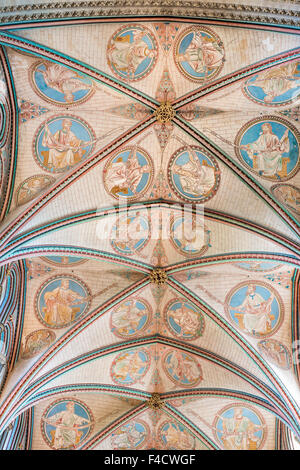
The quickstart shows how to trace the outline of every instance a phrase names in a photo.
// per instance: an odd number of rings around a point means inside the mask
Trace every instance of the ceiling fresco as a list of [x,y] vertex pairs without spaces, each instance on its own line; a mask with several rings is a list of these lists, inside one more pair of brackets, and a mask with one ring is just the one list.
[[194,1],[186,12],[171,1],[137,3],[137,12],[132,14],[132,2],[90,2],[79,15],[80,3],[62,4],[60,16],[53,2],[40,2],[39,7],[11,1],[0,4],[0,293],[0,448],[29,450],[90,449],[135,450],[285,450],[299,448],[300,430],[299,424],[300,186],[300,47],[297,2],[269,0],[263,10],[258,0],[256,15],[248,1],[207,3],[207,16]]

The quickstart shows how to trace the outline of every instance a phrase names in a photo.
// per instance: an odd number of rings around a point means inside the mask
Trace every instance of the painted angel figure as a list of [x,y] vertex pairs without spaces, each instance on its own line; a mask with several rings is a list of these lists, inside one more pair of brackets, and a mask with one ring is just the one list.
[[137,69],[142,62],[147,58],[153,59],[157,53],[154,49],[149,48],[143,38],[145,35],[145,31],[135,30],[132,31],[133,41],[131,42],[130,34],[119,36],[112,41],[108,51],[108,56],[111,62],[118,72],[124,74],[128,79],[134,78]]
[[179,351],[174,351],[171,356],[170,365],[172,371],[172,375],[176,375],[181,383],[187,381],[190,383],[192,383],[199,378],[199,370],[196,363],[191,359],[186,356],[183,356],[183,354],[178,352]]
[[207,164],[201,163],[195,151],[192,147],[187,145],[189,158],[188,162],[181,165],[174,165],[173,170],[174,174],[178,174],[182,188],[185,193],[191,194],[196,197],[202,196],[208,193],[213,187],[215,183],[215,169],[211,166]]
[[75,411],[75,406],[74,402],[70,401],[66,403],[66,410],[57,413],[47,418],[43,418],[44,422],[50,425],[55,427],[55,431],[50,431],[52,438],[52,444],[55,449],[74,448],[80,441],[82,434],[81,428],[85,428],[90,426],[91,424],[90,420],[76,414]]
[[147,432],[143,431],[139,431],[136,427],[134,422],[121,427],[114,435],[112,439],[113,448],[116,449],[122,450],[129,449],[135,449],[144,438]]
[[125,250],[129,249],[131,253],[135,253],[137,251],[136,246],[139,241],[147,238],[149,234],[149,228],[142,226],[139,213],[137,213],[133,220],[131,217],[126,217],[119,219],[116,229],[114,233],[114,241],[118,248]]
[[126,302],[123,302],[119,308],[114,311],[112,319],[113,326],[117,328],[119,332],[127,333],[131,330],[137,330],[139,324],[141,319],[145,313],[144,310],[140,309],[135,306],[135,300],[130,300]]
[[180,247],[184,252],[192,254],[202,249],[207,237],[206,232],[204,227],[202,223],[198,223],[192,218],[187,218],[185,217],[182,224],[178,224],[178,226],[174,229],[173,236],[175,240],[180,242]]
[[278,68],[274,68],[266,71],[259,75],[257,77],[254,81],[248,82],[248,86],[252,85],[261,87],[265,94],[264,101],[266,104],[271,103],[275,98],[280,96],[291,90],[300,86],[300,75],[296,76],[297,70],[298,62],[292,62],[282,66]]
[[200,30],[193,33],[193,38],[189,45],[183,54],[179,54],[177,58],[180,62],[186,61],[194,70],[196,72],[200,74],[208,75],[210,70],[218,67],[223,64],[224,58],[224,53],[220,45],[215,41],[212,38],[202,35]]
[[246,150],[250,158],[253,160],[255,153],[257,156],[257,169],[260,175],[271,176],[275,176],[279,179],[281,178],[278,174],[282,169],[282,162],[283,154],[289,152],[290,148],[289,138],[288,134],[289,130],[287,128],[281,139],[273,132],[271,124],[267,122],[262,124],[261,128],[262,132],[260,136],[253,142],[246,145],[241,145],[241,149]]
[[106,179],[106,183],[108,187],[108,190],[112,192],[112,194],[116,195],[120,192],[127,195],[130,190],[133,194],[137,194],[137,187],[144,173],[150,173],[150,168],[148,164],[142,166],[139,162],[137,154],[137,149],[135,146],[131,151],[126,161],[125,162],[121,156],[114,162],[110,166],[107,171]]
[[169,310],[169,317],[173,318],[176,324],[180,326],[181,330],[181,335],[194,335],[198,328],[199,324],[199,318],[198,314],[187,307],[183,304],[175,310]]
[[77,72],[67,68],[61,65],[49,62],[43,62],[45,69],[39,68],[38,72],[42,74],[45,82],[48,87],[53,89],[63,94],[65,99],[66,103],[70,104],[74,102],[74,93],[78,91],[85,90],[90,90],[92,85],[85,83]]

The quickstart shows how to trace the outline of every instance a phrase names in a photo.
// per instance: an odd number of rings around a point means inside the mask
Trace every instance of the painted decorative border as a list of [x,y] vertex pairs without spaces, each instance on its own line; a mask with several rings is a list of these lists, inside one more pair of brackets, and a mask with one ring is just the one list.
[[[83,442],[84,442],[91,433],[94,426],[94,418],[92,412],[88,406],[83,402],[77,398],[70,397],[66,397],[54,401],[47,407],[42,416],[43,417],[57,404],[67,401],[71,401],[78,404],[84,408],[87,412],[89,414],[91,423],[92,423],[86,436]],[[56,450],[49,442],[44,430],[43,420],[41,419],[40,423],[41,429],[41,433],[46,444],[52,449]],[[81,442],[80,445],[82,444]]]
[[124,300],[121,304],[117,306],[117,309],[125,302],[131,299],[137,302],[138,301],[144,304],[148,310],[148,316],[147,320],[142,328],[137,332],[131,335],[123,335],[118,332],[117,328],[115,328],[112,322],[112,317],[115,310],[115,309],[112,310],[110,314],[110,328],[114,335],[118,337],[123,339],[124,338],[128,339],[133,338],[140,336],[143,331],[147,328],[152,321],[153,313],[152,307],[151,307],[150,303],[143,298],[141,297],[129,297],[128,299]]
[[77,320],[81,320],[83,315],[89,310],[91,301],[89,299],[86,303],[85,311],[83,313],[78,319],[71,322],[62,326],[54,326],[50,327],[42,318],[39,314],[38,305],[38,298],[44,287],[52,281],[58,279],[64,278],[73,280],[77,282],[82,286],[83,286],[87,293],[88,293],[88,297],[91,297],[91,292],[87,284],[78,277],[72,274],[72,275],[65,273],[61,273],[63,274],[53,276],[44,281],[44,283],[40,286],[36,292],[34,299],[34,309],[36,316],[40,323],[51,329],[59,329],[66,328],[77,321]]
[[274,121],[279,123],[287,127],[294,135],[298,143],[299,149],[298,163],[292,171],[285,177],[281,177],[279,181],[286,181],[292,178],[299,171],[300,167],[300,133],[295,126],[288,121],[282,118],[277,116],[268,115],[264,115],[257,118],[251,120],[244,124],[238,132],[235,138],[234,144],[235,146],[235,153],[239,161],[242,163],[243,167],[255,174],[255,175],[268,181],[273,181],[275,180],[263,175],[258,175],[258,171],[250,167],[245,161],[240,154],[238,148],[243,135],[251,126],[261,122],[268,121]]
[[[176,66],[179,72],[187,79],[192,82],[199,84],[207,83],[214,79],[218,76],[222,69],[225,61],[225,53],[223,41],[221,39],[214,31],[209,28],[203,26],[197,25],[193,25],[181,31],[181,33],[177,37],[173,49],[173,59]],[[218,44],[222,47],[223,51],[223,56],[222,65],[219,66],[216,71],[212,73],[210,77],[206,78],[200,78],[198,79],[190,77],[187,72],[184,71],[179,65],[176,59],[176,55],[178,47],[183,37],[189,33],[196,30],[200,30],[208,34],[214,38]]]
[[192,341],[196,339],[197,339],[203,335],[205,327],[205,323],[204,316],[200,310],[201,309],[197,308],[200,319],[200,327],[197,334],[190,338],[183,337],[183,336],[178,334],[170,327],[168,322],[167,319],[167,313],[169,309],[173,304],[177,302],[186,303],[190,304],[190,303],[187,299],[178,297],[176,298],[172,298],[165,306],[163,311],[163,315],[165,323],[170,333],[174,336],[182,340],[183,341]]
[[167,172],[168,182],[171,189],[176,194],[178,198],[184,201],[191,203],[202,203],[206,202],[212,198],[216,193],[219,187],[220,183],[221,175],[219,166],[215,158],[208,152],[203,148],[199,146],[195,145],[191,145],[190,147],[198,151],[203,154],[212,161],[215,167],[215,184],[211,191],[209,195],[199,200],[192,200],[185,197],[179,192],[173,183],[172,178],[172,172],[171,168],[175,160],[179,154],[187,150],[186,146],[181,147],[174,152],[170,159],[168,163]]
[[94,81],[89,77],[88,78],[92,81],[92,86],[90,90],[87,95],[82,98],[71,103],[61,103],[57,101],[52,100],[45,95],[40,90],[37,86],[33,78],[33,74],[38,66],[47,61],[45,60],[39,61],[33,63],[29,68],[28,73],[28,77],[31,87],[38,96],[46,102],[50,103],[54,106],[64,108],[68,108],[72,107],[73,108],[87,101],[92,97],[96,90]]
[[[269,7],[261,5],[251,4],[244,5],[233,3],[225,4],[221,4],[191,0],[186,4],[182,4],[175,0],[160,0],[160,2],[153,0],[124,0],[121,2],[111,2],[111,0],[93,0],[88,5],[81,2],[62,2],[57,9],[57,3],[46,3],[42,5],[33,4],[2,7],[0,12],[7,16],[3,16],[2,22],[9,23],[7,22],[41,21],[68,18],[70,22],[78,17],[83,18],[124,18],[140,16],[153,17],[173,17],[194,18],[196,19],[203,18],[206,23],[208,18],[214,19],[218,22],[229,20],[233,22],[239,21],[253,23],[258,25],[265,24],[277,24],[285,26],[290,25],[296,26],[298,22],[293,10],[284,9],[273,6]],[[291,0],[291,3],[296,3],[296,0]],[[283,0],[287,4],[289,0]]]
[[213,424],[213,430],[214,436],[217,442],[220,442],[223,447],[223,444],[218,437],[216,430],[218,421],[221,414],[222,414],[229,409],[234,408],[247,408],[257,415],[261,422],[263,427],[264,426],[262,439],[260,443],[259,448],[261,448],[264,446],[266,439],[267,436],[266,425],[265,421],[263,417],[254,407],[250,405],[246,405],[242,403],[235,403],[227,405],[220,410],[219,411],[215,417]]
[[[224,309],[227,317],[231,325],[233,324],[237,329],[245,334],[255,338],[268,338],[273,335],[278,331],[282,324],[284,319],[284,304],[279,294],[272,286],[267,283],[263,281],[258,281],[253,279],[249,279],[249,280],[239,283],[234,287],[230,290],[226,296],[224,304]],[[277,325],[273,328],[271,332],[263,335],[254,335],[245,331],[239,327],[238,323],[234,322],[230,312],[229,306],[231,297],[241,288],[249,285],[250,284],[257,285],[263,287],[267,289],[272,293],[273,293],[278,303],[279,307],[279,317]]]
[[[73,119],[82,123],[82,125],[88,129],[92,136],[92,139],[95,140],[96,139],[96,135],[93,129],[87,122],[87,121],[80,117],[72,114],[67,114],[56,114],[48,118],[47,120],[43,121],[36,131],[33,139],[32,146],[32,150],[35,161],[42,170],[54,174],[52,173],[60,174],[67,170],[64,169],[51,171],[43,166],[38,157],[36,150],[36,145],[37,139],[40,133],[44,128],[47,123],[56,119]],[[95,144],[92,144],[90,149],[89,156],[91,156],[95,147]],[[82,163],[85,159],[85,158],[79,162]],[[71,167],[74,168],[75,164]]]

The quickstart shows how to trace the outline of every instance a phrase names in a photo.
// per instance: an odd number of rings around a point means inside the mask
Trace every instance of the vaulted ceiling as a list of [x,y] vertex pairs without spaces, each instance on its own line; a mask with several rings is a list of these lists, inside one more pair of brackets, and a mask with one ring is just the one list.
[[1,303],[0,308],[0,449],[290,449],[299,447],[299,287],[300,153],[299,149],[300,51],[297,2],[207,2],[205,6],[193,1],[183,8],[172,2],[80,2],[69,4],[43,3],[24,7],[21,2],[5,2],[0,9],[0,153],[1,157],[0,226]]

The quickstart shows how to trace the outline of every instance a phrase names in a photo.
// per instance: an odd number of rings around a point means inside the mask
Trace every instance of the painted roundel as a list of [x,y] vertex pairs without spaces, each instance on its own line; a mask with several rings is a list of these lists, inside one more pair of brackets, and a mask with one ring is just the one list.
[[208,156],[200,147],[194,146],[183,147],[176,151],[171,158],[168,165],[168,177],[170,185],[179,198],[185,201],[199,203],[203,203],[209,200],[215,195],[220,183],[220,171],[217,163],[213,156]]
[[174,335],[184,340],[193,340],[203,335],[205,323],[204,322],[204,318],[201,312],[194,306],[184,299],[172,299],[166,306],[164,310],[164,318],[169,331]]
[[286,105],[295,101],[300,97],[300,61],[294,61],[262,72],[253,76],[245,81],[243,85],[243,91],[246,97],[259,104],[270,107],[276,107]]
[[72,275],[63,274],[63,275],[54,276],[46,280],[40,287],[35,297],[35,312],[40,322],[50,328],[64,328],[72,324],[88,311],[91,294],[87,285],[80,279]]
[[182,424],[176,421],[169,420],[163,422],[160,426],[158,431],[158,435],[161,442],[163,446],[163,448],[173,450],[191,450],[195,449],[195,439]]
[[82,103],[90,98],[94,92],[93,82],[87,77],[62,65],[46,61],[37,61],[29,70],[29,76],[30,82],[35,92],[43,99],[53,104],[61,106],[68,106]]
[[136,81],[145,78],[153,69],[156,63],[158,55],[158,47],[155,37],[149,29],[143,26],[132,24],[133,25],[123,26],[114,33],[109,42],[107,48],[107,61],[112,71],[117,77],[127,81]]
[[148,425],[144,420],[138,419],[139,420],[134,420],[121,426],[111,434],[111,445],[112,449],[119,450],[123,450],[136,449],[140,448],[146,444],[149,438],[150,434],[150,430]]
[[170,229],[171,241],[176,250],[180,252],[183,255],[187,257],[201,256],[207,251],[210,246],[210,231],[203,225],[202,221],[197,221],[195,217],[188,217],[184,215],[171,220],[171,225]]
[[254,173],[270,181],[282,181],[287,180],[294,176],[298,171],[300,167],[299,160],[299,149],[300,135],[296,128],[289,122],[279,117],[269,116],[265,116],[250,121],[241,128],[235,140],[235,151],[237,156],[244,166]]
[[16,205],[19,206],[24,204],[30,201],[36,197],[40,192],[44,190],[50,186],[55,182],[55,178],[53,176],[40,174],[42,175],[34,175],[25,179],[18,187],[16,193],[15,200],[16,198]]
[[117,355],[112,364],[111,369],[111,376],[113,381],[118,384],[131,385],[137,382],[142,379],[147,372],[150,366],[150,358],[146,350],[141,348],[123,352]]
[[177,38],[174,49],[174,60],[180,72],[188,79],[195,82],[202,82],[210,80],[218,75],[224,63],[224,49],[223,44],[219,37],[210,29],[200,26],[193,26],[183,30],[181,34]]
[[291,355],[287,347],[279,341],[271,339],[264,339],[258,343],[258,348],[260,353],[268,360],[273,364],[277,366],[282,369],[286,369],[286,370],[290,369],[292,361],[291,359]]
[[33,144],[33,153],[36,161],[40,167],[49,172],[56,173],[64,172],[85,159],[92,153],[94,146],[93,142],[96,137],[91,127],[81,118],[70,115],[58,115],[44,122],[38,129],[35,136]]
[[193,387],[197,385],[203,378],[202,370],[200,365],[194,357],[187,353],[171,349],[166,352],[163,358],[163,369],[168,378],[177,385],[181,387]]
[[131,298],[121,303],[117,308],[112,311],[110,320],[111,324],[111,329],[114,334],[122,338],[134,337],[146,329],[151,319],[152,310],[150,304],[145,299],[137,298]]
[[61,267],[71,267],[76,266],[83,263],[87,261],[86,259],[80,257],[74,256],[66,256],[59,255],[55,256],[47,256],[41,257],[41,259],[50,264]]
[[293,185],[289,184],[274,184],[270,189],[273,195],[282,203],[289,209],[290,209],[300,215],[300,189]]
[[148,215],[139,211],[130,211],[124,216],[119,217],[112,229],[110,238],[112,247],[116,252],[126,256],[130,256],[139,253],[147,244],[150,238],[150,224]]
[[254,337],[266,337],[275,333],[281,325],[284,315],[284,308],[283,303],[278,293],[268,284],[260,281],[246,281],[234,287],[227,295],[225,301],[225,310],[231,322],[244,332]]
[[85,403],[77,399],[69,398],[65,398],[53,402],[44,412],[41,419],[41,429],[43,437],[48,446],[56,450],[67,450],[75,449],[85,441],[92,429],[94,420],[92,413]]
[[147,190],[153,178],[153,163],[151,158],[146,151],[139,147],[128,147],[123,149],[109,159],[104,168],[103,173],[104,186],[107,192],[116,199],[121,198],[128,200],[133,200],[142,196]]
[[239,268],[243,270],[254,272],[266,272],[275,270],[281,267],[282,265],[277,262],[260,260],[255,260],[257,261],[248,261],[235,263],[235,265]]
[[213,425],[215,438],[219,441],[225,450],[257,450],[263,447],[266,437],[267,431],[264,419],[258,411],[248,405],[246,406],[240,403],[228,405],[220,410],[216,416]]

